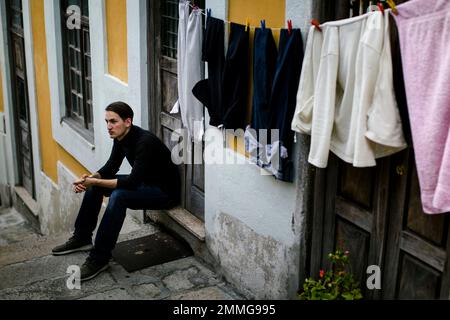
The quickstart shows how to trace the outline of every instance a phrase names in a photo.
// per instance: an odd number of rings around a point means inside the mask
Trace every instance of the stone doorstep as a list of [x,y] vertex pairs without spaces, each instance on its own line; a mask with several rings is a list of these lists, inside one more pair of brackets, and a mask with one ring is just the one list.
[[39,206],[36,200],[35,201],[25,188],[16,185],[13,189],[13,207],[19,212],[20,212],[25,219],[30,225],[35,232],[39,234],[41,233],[39,218]]
[[202,221],[186,210],[178,207],[170,210],[153,211],[146,211],[146,216],[151,222],[155,223],[174,236],[182,239],[187,242],[193,251],[195,256],[199,258],[213,269],[214,269],[216,264],[215,260],[207,248],[205,240],[206,236],[205,225],[203,221]]
[[187,230],[202,242],[206,241],[205,240],[205,227],[204,222],[199,219],[188,211],[182,208],[177,207],[171,210],[166,211],[169,216]]
[[25,188],[18,186],[14,186],[14,190],[18,197],[24,202],[28,209],[32,212],[35,217],[38,217],[39,211],[39,207],[37,201],[32,198],[32,197]]

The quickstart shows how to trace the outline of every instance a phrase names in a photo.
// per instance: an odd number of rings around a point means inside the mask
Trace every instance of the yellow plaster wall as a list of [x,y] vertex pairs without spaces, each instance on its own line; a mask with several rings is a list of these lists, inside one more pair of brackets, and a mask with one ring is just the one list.
[[124,82],[128,83],[128,66],[127,43],[127,23],[126,4],[126,0],[105,0],[106,12],[107,39],[108,53],[108,67],[109,73]]
[[[254,33],[255,27],[260,27],[260,21],[264,19],[266,22],[266,28],[282,28],[286,25],[285,18],[285,0],[279,0],[275,1],[271,0],[248,0],[244,1],[240,0],[229,0],[229,7],[228,20],[236,23],[245,24],[248,19],[250,26],[250,77],[247,114],[246,119],[249,124],[251,117],[253,86],[253,45]],[[245,154],[243,139],[232,139],[230,146],[242,154]],[[272,30],[276,44],[278,45],[280,30]]]
[[37,106],[38,111],[39,137],[41,157],[42,171],[56,183],[58,183],[57,168],[57,161],[61,161],[65,166],[75,174],[79,176],[84,173],[88,172],[82,165],[62,148],[53,138],[52,133],[50,98],[48,71],[47,54],[45,30],[44,7],[44,0],[34,0],[30,2],[30,6],[32,21],[32,33],[34,45],[34,60]]

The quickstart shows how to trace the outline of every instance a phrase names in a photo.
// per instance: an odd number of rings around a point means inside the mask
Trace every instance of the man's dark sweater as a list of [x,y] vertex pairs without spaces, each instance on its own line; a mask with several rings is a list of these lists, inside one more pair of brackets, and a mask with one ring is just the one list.
[[180,179],[178,169],[171,159],[171,153],[167,147],[163,144],[159,138],[150,132],[134,125],[121,141],[115,139],[110,157],[106,164],[98,171],[102,179],[113,179],[118,171],[125,156],[132,167],[132,171],[128,177],[119,177],[117,183],[117,189],[126,189],[133,190],[143,183],[147,185],[153,185],[158,187],[169,195],[174,201],[179,202],[180,194]]

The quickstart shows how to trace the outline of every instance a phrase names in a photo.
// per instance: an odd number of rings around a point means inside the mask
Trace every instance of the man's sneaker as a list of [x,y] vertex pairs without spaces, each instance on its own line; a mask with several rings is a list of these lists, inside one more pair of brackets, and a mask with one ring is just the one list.
[[56,256],[59,255],[63,255],[75,252],[82,251],[87,251],[92,249],[93,247],[91,241],[83,241],[76,239],[73,235],[67,242],[62,245],[56,247],[52,249],[52,254]]
[[109,262],[103,263],[101,263],[95,259],[90,256],[88,256],[86,260],[82,266],[81,267],[80,271],[81,275],[80,280],[82,281],[86,281],[92,279],[105,270],[109,267]]

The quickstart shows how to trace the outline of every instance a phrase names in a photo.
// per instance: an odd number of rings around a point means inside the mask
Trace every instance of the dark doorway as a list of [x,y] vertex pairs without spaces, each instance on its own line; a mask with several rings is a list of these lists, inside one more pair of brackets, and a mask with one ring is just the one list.
[[[150,99],[149,114],[149,126],[152,132],[158,135],[171,150],[182,139],[181,135],[178,141],[170,141],[174,130],[182,128],[181,114],[169,114],[178,97],[177,90],[177,42],[178,20],[178,0],[159,0],[149,2],[149,66]],[[183,186],[182,207],[204,221],[204,164],[186,164],[180,166]],[[192,160],[194,156],[193,143],[188,146],[188,153]],[[204,8],[204,1],[196,1],[197,6]]]
[[17,164],[19,169],[19,184],[24,187],[33,198],[35,197],[33,161],[31,132],[30,125],[30,115],[28,93],[28,88],[25,56],[24,39],[22,1],[18,0],[7,0],[6,4],[8,20],[8,34],[10,46],[9,54],[11,63],[12,95],[14,119],[15,123],[16,131]]

